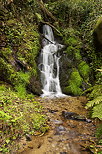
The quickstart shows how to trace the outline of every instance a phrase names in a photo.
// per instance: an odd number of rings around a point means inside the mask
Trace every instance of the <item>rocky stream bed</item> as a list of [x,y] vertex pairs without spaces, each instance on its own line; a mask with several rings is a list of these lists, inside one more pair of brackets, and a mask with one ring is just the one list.
[[43,135],[41,136],[32,136],[31,141],[27,141],[24,139],[22,139],[21,144],[21,150],[17,153],[22,154],[89,154],[93,152],[89,150],[91,149],[88,147],[96,140],[94,135],[96,127],[95,125],[95,121],[90,121],[92,120],[85,118],[88,117],[88,113],[86,109],[85,110],[85,105],[87,101],[86,97],[73,97],[57,98],[53,99],[43,98],[39,98],[34,99],[40,102],[44,108],[44,113],[47,115],[48,119],[49,131]]

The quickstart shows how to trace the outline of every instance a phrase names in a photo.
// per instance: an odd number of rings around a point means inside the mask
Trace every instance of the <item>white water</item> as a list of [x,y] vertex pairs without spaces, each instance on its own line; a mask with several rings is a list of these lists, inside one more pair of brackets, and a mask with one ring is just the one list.
[[[43,28],[43,34],[45,38],[42,40],[43,48],[41,52],[41,62],[39,66],[41,73],[41,82],[43,87],[42,91],[43,91],[42,97],[63,97],[64,95],[61,90],[59,78],[59,62],[60,58],[57,52],[59,49],[63,47],[63,45],[59,44],[56,42],[55,43],[53,32],[51,27],[47,25],[44,25]],[[48,39],[45,39],[46,38]]]

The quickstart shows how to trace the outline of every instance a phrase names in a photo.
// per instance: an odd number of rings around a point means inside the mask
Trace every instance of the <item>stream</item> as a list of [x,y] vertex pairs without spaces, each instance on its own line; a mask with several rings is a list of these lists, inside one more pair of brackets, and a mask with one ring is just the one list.
[[43,135],[41,136],[33,136],[31,140],[32,141],[26,141],[26,138],[22,139],[21,144],[21,150],[17,153],[22,154],[87,154],[91,153],[90,150],[85,150],[91,145],[95,139],[94,135],[95,133],[95,126],[94,122],[89,119],[87,119],[87,114],[88,114],[85,108],[85,105],[87,101],[86,97],[72,97],[64,95],[61,90],[59,76],[59,62],[60,58],[59,49],[63,47],[64,46],[55,41],[53,32],[51,27],[47,25],[43,25],[43,32],[44,38],[42,41],[43,47],[41,51],[39,69],[41,71],[42,93],[43,91],[42,97],[35,98],[35,101],[37,101],[41,103],[44,108],[44,114],[47,115],[48,119],[49,131]]
[[68,112],[72,112],[77,113],[77,114],[82,116],[87,117],[87,111],[84,107],[87,101],[86,97],[82,96],[80,97],[68,97],[51,99],[47,98],[35,98],[35,100],[40,102],[44,108],[44,113],[47,115],[48,119],[48,124],[50,127],[48,131],[48,132],[41,136],[33,136],[31,141],[27,141],[24,139],[22,139],[21,150],[17,153],[22,154],[90,154],[91,152],[87,147],[92,144],[95,139],[94,135],[96,127],[95,126],[95,122],[89,120],[89,121],[73,119],[68,119],[62,115],[63,111],[67,113]]

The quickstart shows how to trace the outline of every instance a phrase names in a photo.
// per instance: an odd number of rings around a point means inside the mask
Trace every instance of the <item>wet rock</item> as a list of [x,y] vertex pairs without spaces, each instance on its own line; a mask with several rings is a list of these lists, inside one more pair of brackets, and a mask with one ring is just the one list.
[[58,110],[56,110],[48,109],[49,112],[52,113],[58,112]]
[[25,134],[27,135],[25,136],[27,141],[31,141],[32,140],[30,135],[29,134]]
[[86,122],[91,123],[92,121],[91,120],[86,118]]
[[63,123],[61,120],[53,120],[53,123],[57,125],[59,125]]
[[29,149],[33,149],[33,146],[28,146]]
[[89,123],[91,122],[91,120],[86,118],[85,117],[73,112],[70,112],[62,111],[62,116],[66,119],[77,120],[81,121],[85,121]]
[[60,135],[66,132],[66,128],[61,125],[59,127],[58,125],[55,129],[55,135]]

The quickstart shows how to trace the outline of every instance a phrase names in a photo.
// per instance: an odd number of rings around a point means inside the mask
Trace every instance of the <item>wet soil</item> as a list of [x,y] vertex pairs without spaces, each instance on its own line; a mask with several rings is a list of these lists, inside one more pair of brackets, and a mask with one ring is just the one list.
[[92,121],[89,123],[85,121],[76,120],[66,119],[62,116],[62,111],[70,112],[74,112],[82,116],[87,117],[88,115],[88,113],[85,108],[85,105],[87,101],[86,97],[66,97],[64,98],[49,99],[47,98],[36,98],[37,101],[41,102],[41,103],[44,108],[44,113],[47,115],[48,119],[48,124],[50,127],[49,131],[42,136],[34,136],[32,137],[32,141],[28,141],[22,140],[22,147],[20,151],[17,153],[22,154],[89,154],[92,152],[87,150],[87,147],[89,147],[95,139],[94,135],[96,127],[95,126],[94,121]]

